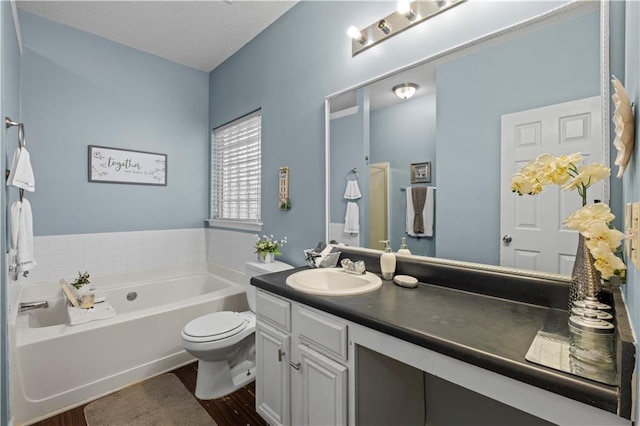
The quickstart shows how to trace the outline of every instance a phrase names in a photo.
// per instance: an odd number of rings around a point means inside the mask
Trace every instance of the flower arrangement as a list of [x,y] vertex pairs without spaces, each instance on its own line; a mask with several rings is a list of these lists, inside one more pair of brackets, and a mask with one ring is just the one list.
[[268,236],[264,235],[260,237],[256,235],[257,240],[255,244],[255,253],[274,253],[275,257],[281,255],[281,252],[279,251],[280,247],[285,245],[287,242],[287,236],[280,240],[275,240],[273,235]]
[[587,204],[587,189],[596,182],[606,178],[610,175],[610,168],[598,163],[576,166],[584,157],[578,153],[556,157],[550,154],[543,154],[528,163],[517,173],[513,175],[511,182],[512,191],[522,195],[526,194],[533,195],[539,194],[546,185],[553,184],[560,185],[562,190],[576,190],[581,197],[583,207],[570,215],[564,222],[569,229],[576,230],[585,237],[585,243],[594,259],[594,265],[604,279],[608,279],[615,275],[624,275],[625,265],[621,258],[616,255],[619,250],[624,234],[613,227],[611,223],[615,217],[611,212],[609,206],[603,203]]

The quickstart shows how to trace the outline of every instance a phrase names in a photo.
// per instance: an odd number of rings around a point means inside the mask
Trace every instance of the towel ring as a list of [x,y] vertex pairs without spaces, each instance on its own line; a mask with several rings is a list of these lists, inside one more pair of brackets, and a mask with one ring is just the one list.
[[24,135],[25,135],[24,125],[21,123],[19,127],[18,134],[18,141],[20,148],[24,148],[26,146],[25,139]]
[[25,137],[24,124],[20,122],[16,122],[11,119],[12,118],[6,117],[5,118],[5,125],[7,129],[11,127],[17,126],[19,128],[18,133],[18,139],[19,145],[21,148],[25,147]]

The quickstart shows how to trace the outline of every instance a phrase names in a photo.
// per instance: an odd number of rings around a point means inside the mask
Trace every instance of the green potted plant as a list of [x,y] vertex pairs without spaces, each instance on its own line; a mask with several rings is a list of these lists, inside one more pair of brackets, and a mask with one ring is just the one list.
[[257,258],[259,262],[266,263],[271,263],[275,260],[275,256],[281,255],[279,248],[287,243],[287,238],[285,237],[280,240],[275,240],[273,235],[268,236],[264,234],[262,237],[256,236],[257,240],[255,244],[255,253],[257,253]]

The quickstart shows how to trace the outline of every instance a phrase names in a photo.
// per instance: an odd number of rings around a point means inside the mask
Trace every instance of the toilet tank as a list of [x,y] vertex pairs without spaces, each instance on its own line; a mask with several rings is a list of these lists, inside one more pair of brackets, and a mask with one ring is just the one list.
[[248,302],[251,311],[255,313],[256,307],[256,287],[252,286],[250,283],[251,278],[255,276],[267,274],[286,270],[293,269],[293,266],[279,261],[275,261],[271,263],[251,262],[245,262],[245,283]]

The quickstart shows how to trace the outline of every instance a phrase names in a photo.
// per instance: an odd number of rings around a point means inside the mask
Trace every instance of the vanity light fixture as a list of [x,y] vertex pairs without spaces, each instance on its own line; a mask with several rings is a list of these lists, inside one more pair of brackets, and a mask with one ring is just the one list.
[[352,57],[386,39],[451,8],[466,1],[467,0],[417,0],[412,2],[409,0],[400,0],[397,4],[397,10],[385,17],[368,26],[361,30],[354,26],[350,27],[347,33],[352,40],[351,44],[352,45]]
[[366,35],[365,35],[359,30],[354,26],[352,26],[348,28],[347,33],[349,37],[360,44],[364,44],[367,39]]
[[419,86],[414,83],[403,83],[393,87],[393,92],[400,98],[406,100],[413,96],[416,92]]

